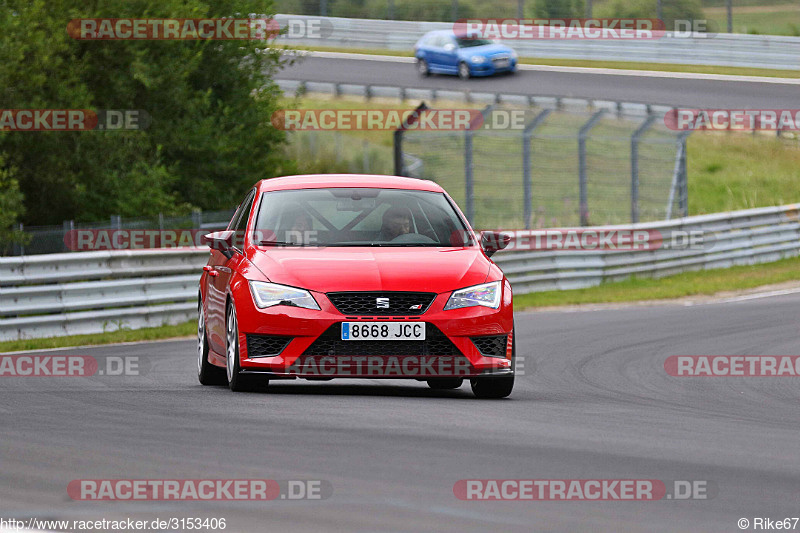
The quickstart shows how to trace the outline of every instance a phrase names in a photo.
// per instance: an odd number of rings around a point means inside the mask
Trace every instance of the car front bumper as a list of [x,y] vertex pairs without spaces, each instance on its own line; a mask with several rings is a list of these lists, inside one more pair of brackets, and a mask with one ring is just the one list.
[[[239,330],[240,366],[245,373],[263,373],[278,377],[297,377],[320,378],[349,377],[426,379],[452,377],[468,378],[487,375],[513,375],[512,347],[513,337],[513,308],[510,284],[505,280],[500,308],[474,307],[444,311],[451,292],[438,294],[426,312],[417,316],[345,316],[337,310],[324,294],[312,293],[321,309],[313,310],[284,306],[258,309],[247,294],[236,299]],[[341,341],[339,334],[342,321],[385,321],[427,324],[426,341]]]

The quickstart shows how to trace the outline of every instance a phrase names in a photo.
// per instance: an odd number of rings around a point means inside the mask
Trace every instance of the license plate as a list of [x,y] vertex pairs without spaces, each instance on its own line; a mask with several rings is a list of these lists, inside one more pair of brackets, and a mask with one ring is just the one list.
[[504,68],[509,66],[510,62],[508,59],[500,59],[494,61],[494,64],[496,68]]
[[425,334],[426,328],[424,322],[400,322],[371,321],[367,322],[343,322],[341,329],[341,340],[394,340],[398,341],[407,340],[425,340]]

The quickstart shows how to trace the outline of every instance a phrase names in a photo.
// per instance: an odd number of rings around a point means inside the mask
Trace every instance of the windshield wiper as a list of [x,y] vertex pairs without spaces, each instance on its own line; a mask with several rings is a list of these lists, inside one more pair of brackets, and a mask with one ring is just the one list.
[[306,246],[305,244],[301,243],[283,241],[271,240],[261,240],[263,241],[258,241],[257,246],[267,246],[271,245],[280,246],[300,246],[298,247]]

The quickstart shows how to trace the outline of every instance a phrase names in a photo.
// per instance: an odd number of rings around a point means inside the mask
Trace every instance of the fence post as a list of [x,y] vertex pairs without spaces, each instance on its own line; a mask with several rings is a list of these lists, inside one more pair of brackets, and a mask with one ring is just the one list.
[[193,211],[191,216],[192,220],[192,225],[193,229],[202,229],[202,211],[198,210]]
[[25,254],[24,245],[24,240],[22,240],[24,237],[23,233],[24,229],[24,225],[20,222],[17,226],[17,230],[20,234],[20,242],[14,240],[12,244],[12,255],[17,256],[21,256]]
[[69,232],[74,229],[74,220],[64,220],[63,223],[63,239],[62,239],[64,246],[64,251],[71,251],[69,245],[67,244],[68,240]]
[[690,130],[683,133],[680,140],[682,148],[681,151],[681,174],[679,204],[679,208],[681,217],[688,217],[688,181],[687,158],[687,139],[692,132]]
[[633,133],[631,139],[631,222],[635,224],[639,222],[639,144],[640,139],[643,135],[651,126],[656,119],[655,115],[650,114],[647,118]]
[[596,124],[605,112],[605,109],[601,109],[593,114],[591,118],[580,128],[578,138],[579,160],[579,194],[580,226],[589,226],[588,213],[587,168],[586,159],[586,142],[589,132]]
[[403,160],[403,152],[402,148],[403,134],[406,128],[408,127],[418,120],[420,113],[428,109],[428,106],[422,101],[419,106],[410,114],[397,130],[394,131],[394,174],[397,176],[405,176],[405,172]]
[[117,229],[117,230],[121,229],[121,216],[119,215],[111,215],[110,220],[110,224],[112,229]]
[[465,131],[464,159],[465,157],[465,198],[466,216],[470,224],[474,224],[473,169],[473,132],[470,128]]
[[523,145],[523,211],[525,229],[530,229],[532,220],[532,181],[531,158],[531,150],[530,143],[533,132],[547,117],[551,113],[551,109],[545,109],[538,114],[529,124],[525,126],[522,139]]

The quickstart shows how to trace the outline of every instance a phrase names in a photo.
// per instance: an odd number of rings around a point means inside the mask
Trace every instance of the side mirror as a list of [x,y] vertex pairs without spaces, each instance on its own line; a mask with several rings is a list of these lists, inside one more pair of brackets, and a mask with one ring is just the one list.
[[210,247],[211,249],[220,251],[225,257],[229,259],[233,256],[234,240],[236,231],[232,230],[226,230],[207,234],[202,237],[202,242]]
[[511,243],[511,236],[500,232],[490,231],[486,231],[481,234],[481,246],[489,258],[498,251],[506,248]]

